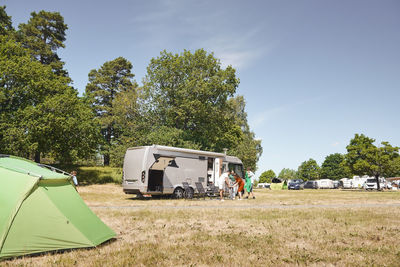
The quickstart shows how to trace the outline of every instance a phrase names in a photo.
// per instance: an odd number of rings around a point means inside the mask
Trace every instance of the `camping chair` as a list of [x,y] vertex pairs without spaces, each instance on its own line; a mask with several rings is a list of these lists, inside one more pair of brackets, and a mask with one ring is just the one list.
[[210,184],[210,186],[209,184],[206,191],[206,195],[212,199],[214,197],[218,197],[219,195],[219,191],[218,186],[217,188],[214,184]]
[[206,192],[202,184],[203,183],[197,182],[195,182],[196,188],[198,192],[198,197],[199,199],[202,195],[205,200],[206,195]]
[[194,190],[191,188],[187,182],[182,182],[182,185],[184,189],[184,198],[187,199],[192,199],[194,194]]

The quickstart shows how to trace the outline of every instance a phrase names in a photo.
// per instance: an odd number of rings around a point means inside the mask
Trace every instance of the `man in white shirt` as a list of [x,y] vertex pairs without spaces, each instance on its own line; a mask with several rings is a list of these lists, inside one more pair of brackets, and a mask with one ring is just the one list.
[[225,186],[226,184],[229,188],[229,174],[230,172],[228,170],[221,174],[221,175],[218,179],[218,183],[220,196],[220,200],[223,201],[224,201],[223,196]]

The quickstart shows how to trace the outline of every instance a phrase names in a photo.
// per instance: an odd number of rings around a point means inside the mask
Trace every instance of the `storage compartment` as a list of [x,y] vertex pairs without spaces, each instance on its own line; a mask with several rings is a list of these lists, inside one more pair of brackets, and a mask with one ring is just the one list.
[[151,170],[150,168],[149,172],[148,187],[148,192],[163,192],[163,177],[164,171],[162,170]]

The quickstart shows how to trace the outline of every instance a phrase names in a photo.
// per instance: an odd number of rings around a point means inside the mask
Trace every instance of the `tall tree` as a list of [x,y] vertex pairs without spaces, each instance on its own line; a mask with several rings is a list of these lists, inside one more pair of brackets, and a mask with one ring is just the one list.
[[201,149],[220,151],[224,148],[232,148],[242,137],[242,131],[238,125],[230,120],[229,107],[227,102],[228,98],[233,96],[239,83],[234,70],[231,66],[223,69],[219,60],[215,58],[213,54],[209,54],[202,48],[193,53],[185,50],[181,55],[174,54],[163,51],[158,58],[153,58],[147,69],[147,74],[144,80],[144,88],[146,95],[146,103],[151,117],[157,119],[156,125],[160,125],[181,130],[184,134],[183,138],[191,143],[198,144]]
[[297,172],[295,170],[287,168],[283,168],[279,174],[278,177],[284,179],[288,180],[291,179],[296,179],[297,175]]
[[319,172],[320,168],[316,161],[313,159],[309,159],[308,161],[304,161],[298,168],[297,174],[298,176],[298,178],[305,180],[314,180],[319,178]]
[[265,171],[260,175],[259,180],[260,183],[270,183],[273,177],[274,179],[276,176],[273,170],[268,170],[266,171]]
[[14,29],[12,26],[11,16],[8,16],[5,10],[7,8],[4,6],[0,6],[0,35],[8,35],[9,33],[14,31]]
[[351,173],[349,169],[345,164],[344,159],[345,159],[343,155],[339,153],[335,153],[327,156],[321,166],[320,173],[321,178],[325,178],[329,179],[338,180],[345,177],[350,177]]
[[5,153],[16,154],[24,157],[34,155],[35,161],[40,162],[41,154],[52,154],[55,158],[70,160],[75,156],[85,156],[92,151],[96,146],[95,142],[96,128],[92,121],[93,115],[89,106],[84,104],[77,96],[77,91],[68,85],[68,78],[59,76],[53,73],[51,67],[32,59],[30,51],[24,48],[12,38],[0,36],[0,93],[0,150]]
[[262,152],[261,140],[255,138],[255,134],[250,130],[247,119],[247,114],[245,111],[245,102],[244,97],[239,95],[235,97],[228,99],[228,105],[232,111],[228,112],[233,116],[227,121],[233,125],[238,125],[235,127],[239,127],[242,132],[242,138],[237,140],[235,144],[228,150],[228,154],[236,156],[240,158],[245,166],[245,167],[249,167],[253,170],[257,170],[257,163]]
[[59,12],[48,12],[43,10],[37,13],[35,12],[31,12],[31,17],[26,25],[23,23],[19,25],[19,38],[25,47],[30,49],[33,56],[43,64],[50,65],[55,73],[64,76],[68,76],[67,72],[63,68],[64,62],[62,62],[57,53],[57,49],[65,47],[64,41],[66,40],[66,31],[69,27],[64,23],[64,19]]
[[354,174],[361,175],[367,175],[374,176],[376,180],[378,189],[380,189],[379,181],[379,177],[390,174],[394,160],[399,157],[399,147],[393,147],[387,142],[381,142],[381,146],[378,147],[374,145],[375,139],[367,137],[363,134],[355,134],[354,138],[350,140],[350,144],[346,147],[348,152],[345,157],[346,163]]
[[118,127],[115,127],[117,117],[114,108],[114,101],[119,94],[123,92],[131,92],[135,93],[137,86],[136,82],[133,80],[134,74],[131,73],[132,65],[129,61],[122,57],[119,57],[111,61],[106,62],[97,70],[91,70],[89,74],[89,82],[86,87],[86,95],[94,110],[99,123],[100,122],[102,134],[104,138],[104,144],[101,149],[104,156],[104,165],[110,165],[110,152],[113,142],[118,139],[121,131]]

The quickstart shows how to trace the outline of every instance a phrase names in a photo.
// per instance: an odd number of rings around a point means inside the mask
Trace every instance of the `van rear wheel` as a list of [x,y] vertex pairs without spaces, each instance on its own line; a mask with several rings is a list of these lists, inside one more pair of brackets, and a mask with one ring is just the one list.
[[173,198],[178,199],[182,199],[184,196],[184,190],[182,188],[178,187],[174,190],[173,194]]
[[184,196],[184,197],[188,199],[192,199],[194,195],[194,191],[190,186],[189,189],[188,187],[186,191],[185,189]]

